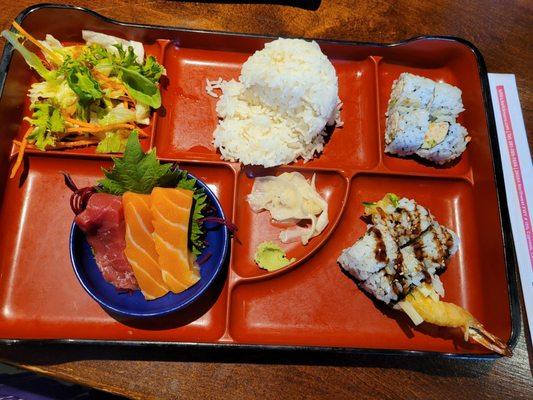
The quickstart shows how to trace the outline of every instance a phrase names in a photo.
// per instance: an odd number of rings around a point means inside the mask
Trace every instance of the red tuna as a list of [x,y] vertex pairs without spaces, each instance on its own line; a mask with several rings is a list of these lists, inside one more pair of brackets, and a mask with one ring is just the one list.
[[88,241],[92,248],[98,266],[105,280],[119,289],[130,290],[138,289],[138,285],[132,269],[126,258],[124,251],[126,246],[125,237],[125,223],[121,197],[97,192],[91,196],[85,210],[75,217],[75,222],[85,233]]

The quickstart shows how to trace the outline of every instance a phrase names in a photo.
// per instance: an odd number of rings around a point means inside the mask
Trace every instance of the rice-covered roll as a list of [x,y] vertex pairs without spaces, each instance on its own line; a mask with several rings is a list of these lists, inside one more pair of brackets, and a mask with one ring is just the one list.
[[358,285],[362,289],[379,300],[387,304],[394,303],[401,299],[398,295],[402,293],[403,289],[400,283],[396,280],[395,280],[393,275],[387,274],[384,269],[373,274],[366,280]]
[[446,261],[457,251],[459,244],[458,236],[451,230],[434,221],[427,230],[408,247],[412,248],[416,258],[424,263],[425,267],[431,274],[444,272],[446,266]]
[[460,156],[466,149],[469,138],[465,128],[456,123],[456,118],[464,109],[461,97],[462,93],[459,88],[444,82],[435,82],[430,79],[408,73],[402,73],[393,85],[386,114],[385,147],[385,152],[402,156],[417,155],[438,164],[444,164]]
[[387,226],[388,230],[395,239],[400,247],[417,238],[434,223],[434,219],[430,212],[424,207],[418,204],[415,200],[405,198],[401,198],[391,193],[387,193],[380,201],[373,203],[365,203],[365,211],[364,215],[370,218],[373,224]]
[[459,114],[464,110],[461,96],[462,92],[459,88],[443,82],[436,82],[433,100],[431,104],[430,113],[432,120],[441,121],[447,121],[453,123]]
[[369,278],[373,274],[389,266],[393,266],[396,261],[398,253],[398,248],[394,239],[386,227],[382,226],[370,226],[364,236],[359,239],[350,247],[343,250],[337,261],[341,266],[345,270],[357,279],[363,281]]
[[[424,145],[416,151],[417,155],[428,160],[440,165],[444,164],[453,160],[460,156],[465,150],[470,138],[466,129],[458,123],[452,123],[447,130],[445,136],[438,142],[425,140]],[[445,121],[441,124],[447,124]]]
[[433,100],[435,88],[435,82],[426,78],[405,72],[401,74],[398,79],[394,81],[389,102],[387,115],[391,115],[394,110],[405,108],[409,109],[420,108],[429,108]]
[[424,137],[429,128],[429,112],[425,109],[413,109],[413,110],[401,112],[397,110],[392,113],[387,119],[386,123],[385,142],[385,152],[403,156],[415,154],[424,141]]
[[422,282],[431,281],[431,275],[436,272],[431,273],[427,270],[423,261],[418,258],[413,246],[407,246],[401,249],[401,262],[397,266],[397,279],[400,283],[402,287],[402,295],[408,293],[411,288],[419,286]]

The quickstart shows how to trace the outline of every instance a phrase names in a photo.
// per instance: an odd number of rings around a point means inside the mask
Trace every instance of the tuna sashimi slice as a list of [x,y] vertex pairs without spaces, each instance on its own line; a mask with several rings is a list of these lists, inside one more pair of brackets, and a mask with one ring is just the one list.
[[130,290],[138,290],[138,285],[132,269],[126,258],[124,251],[126,246],[125,237],[125,227],[124,216],[121,198],[110,194],[96,193],[90,197],[86,209],[75,217],[75,222],[85,233],[88,241],[92,248],[96,262],[105,280],[119,289]]
[[193,192],[188,190],[155,187],[151,194],[151,207],[154,230],[153,236],[157,252],[159,256],[158,260],[162,273],[163,280],[172,292],[178,293],[195,284],[200,279],[197,267],[190,259],[188,248],[188,235],[190,214],[193,201]]
[[152,218],[152,214],[150,209],[151,201],[150,195],[127,192],[122,196],[126,226],[126,245],[125,254],[132,267],[140,288],[144,296],[148,300],[158,298],[166,294],[169,290],[162,277],[162,272],[158,263],[158,256],[152,235],[153,231]]

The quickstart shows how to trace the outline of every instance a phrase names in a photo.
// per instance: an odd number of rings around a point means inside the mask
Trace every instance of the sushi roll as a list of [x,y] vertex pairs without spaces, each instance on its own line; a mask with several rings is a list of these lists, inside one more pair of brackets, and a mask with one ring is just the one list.
[[427,209],[419,205],[415,201],[389,193],[381,200],[371,203],[365,203],[365,219],[370,218],[372,223],[368,225],[366,233],[350,247],[343,250],[337,261],[344,270],[356,278],[360,288],[371,296],[397,310],[405,312],[416,326],[424,322],[451,329],[458,328],[462,330],[466,342],[471,339],[491,350],[506,356],[512,355],[511,349],[497,337],[489,332],[466,310],[452,303],[444,302],[440,298],[444,296],[444,288],[439,276],[445,270],[448,259],[458,251],[459,238],[453,231],[439,224]]
[[402,73],[397,80],[393,83],[391,96],[389,102],[387,116],[391,115],[396,110],[400,110],[401,113],[406,110],[419,109],[429,109],[433,101],[435,88],[435,82],[429,79],[409,73]]
[[344,269],[358,280],[363,281],[367,279],[373,274],[385,268],[394,264],[398,255],[398,248],[394,239],[386,226],[374,226],[370,225],[366,233],[350,247],[345,249],[338,258],[338,261]]
[[409,246],[413,251],[418,260],[424,262],[425,268],[431,273],[442,273],[446,268],[446,261],[457,251],[459,244],[459,239],[455,232],[449,229],[444,227],[436,222],[433,222],[429,228]]
[[439,121],[455,122],[458,115],[464,110],[461,96],[462,92],[459,88],[443,82],[437,82],[435,85],[434,97],[430,109],[430,113],[432,120]]
[[387,119],[385,137],[385,152],[404,156],[415,154],[420,147],[424,140],[425,135],[429,128],[429,112],[425,109],[412,109],[414,110],[401,112],[397,110],[392,113]]
[[373,203],[366,203],[365,212],[365,216],[371,219],[372,223],[376,225],[386,225],[400,247],[417,238],[435,222],[434,218],[429,211],[414,200],[405,198],[398,198],[395,194],[389,193],[380,201]]
[[444,82],[435,82],[429,79],[408,73],[402,73],[398,79],[394,82],[386,114],[385,149],[386,153],[402,156],[416,155],[440,165],[450,162],[460,156],[465,150],[470,139],[465,128],[456,123],[456,118],[464,109],[461,97],[462,93],[459,88]]
[[439,141],[432,139],[427,139],[427,135],[423,146],[415,152],[416,154],[421,157],[437,164],[442,165],[447,163],[459,157],[466,149],[467,145],[471,139],[466,129],[461,125],[457,123],[453,123],[448,126],[447,121],[442,123],[446,125],[446,133],[441,140],[443,127],[438,134],[429,137],[436,137]]
[[394,275],[388,274],[384,269],[373,274],[367,279],[359,284],[360,288],[372,296],[386,304],[394,304],[400,299],[399,294],[403,290],[400,283],[394,280]]

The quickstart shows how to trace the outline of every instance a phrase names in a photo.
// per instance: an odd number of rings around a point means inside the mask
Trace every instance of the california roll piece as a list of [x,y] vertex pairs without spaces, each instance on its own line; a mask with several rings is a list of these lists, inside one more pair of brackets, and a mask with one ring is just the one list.
[[461,96],[462,92],[460,89],[452,85],[442,82],[437,82],[435,85],[434,97],[430,109],[430,114],[433,120],[455,122],[457,117],[464,109]]
[[424,137],[429,128],[429,112],[425,109],[413,109],[413,110],[401,112],[397,110],[392,112],[392,114],[387,118],[385,136],[385,152],[405,156],[415,154],[420,147],[424,140]]
[[[459,157],[466,149],[467,145],[471,139],[466,129],[461,125],[457,123],[454,123],[449,126],[443,139],[437,143],[429,141],[427,145],[422,147],[416,151],[417,155],[428,160],[440,165],[445,164]],[[447,124],[445,121],[443,124]]]
[[393,83],[391,95],[386,113],[385,152],[401,156],[417,155],[437,164],[441,165],[451,161],[460,156],[465,150],[470,139],[465,128],[455,122],[459,114],[464,110],[460,89],[445,82],[435,82],[426,78],[403,72],[398,79]]
[[435,88],[435,82],[429,79],[409,73],[402,73],[397,80],[393,83],[391,96],[389,102],[387,115],[389,115],[396,109],[400,109],[404,108],[411,109],[426,109],[430,107],[433,101]]

